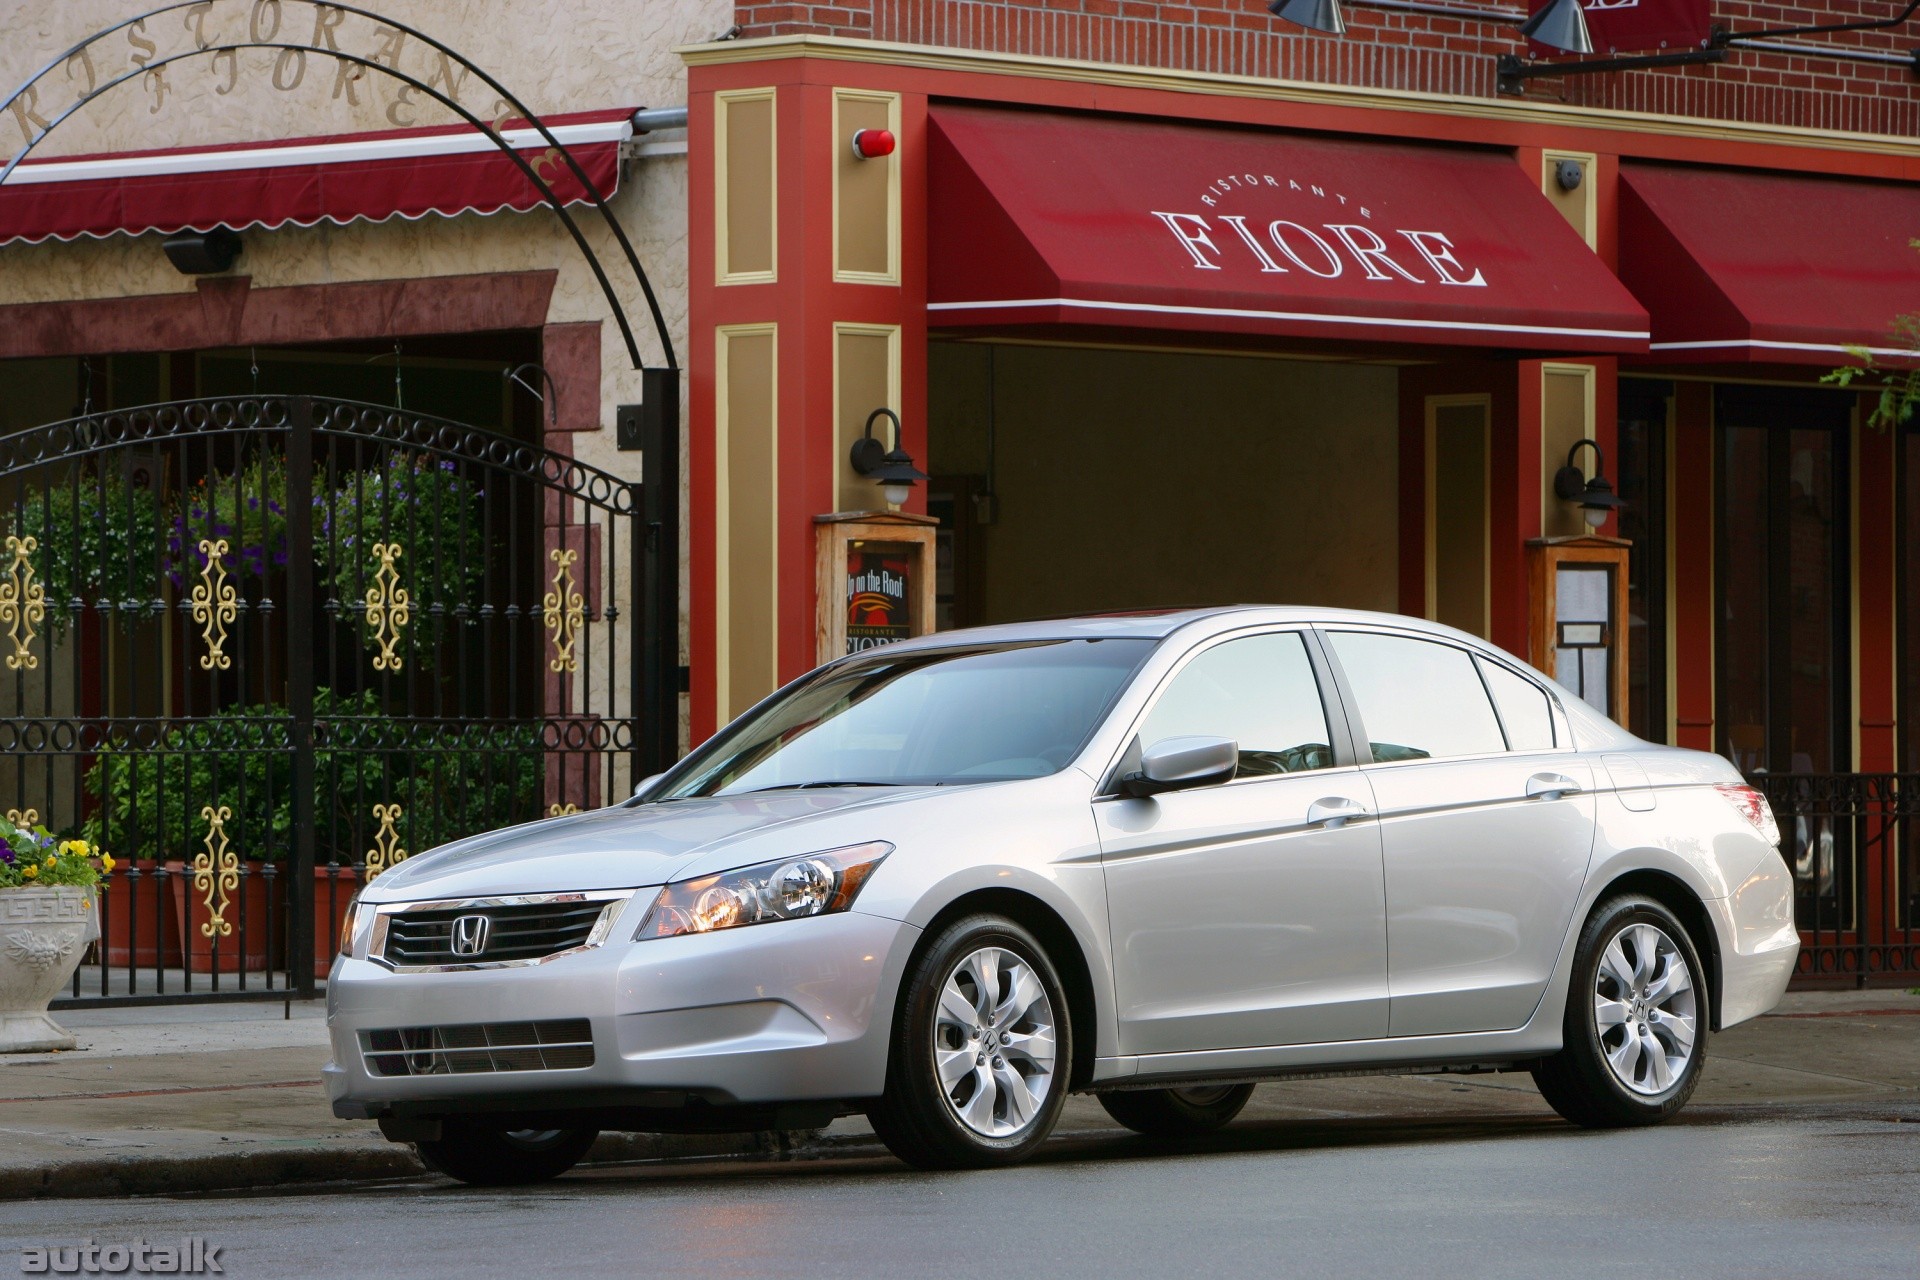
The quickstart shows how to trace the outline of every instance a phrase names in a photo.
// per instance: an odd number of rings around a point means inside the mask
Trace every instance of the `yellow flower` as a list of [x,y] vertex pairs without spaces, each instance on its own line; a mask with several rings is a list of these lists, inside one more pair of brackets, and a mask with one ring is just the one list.
[[110,873],[114,869],[116,862],[110,854],[102,854],[102,861],[103,870]]
[[48,855],[45,860],[45,865],[48,867],[54,867],[58,861],[54,855]]
[[28,865],[22,869],[22,874],[25,878],[30,879],[38,878],[39,870],[37,866]]

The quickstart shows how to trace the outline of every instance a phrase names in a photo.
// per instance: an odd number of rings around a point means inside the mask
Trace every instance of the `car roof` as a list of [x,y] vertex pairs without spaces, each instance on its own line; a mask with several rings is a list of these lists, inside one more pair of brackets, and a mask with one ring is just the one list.
[[1158,641],[1190,628],[1196,637],[1241,626],[1294,624],[1337,625],[1342,623],[1387,626],[1424,632],[1466,643],[1481,649],[1492,649],[1483,640],[1447,626],[1422,619],[1382,612],[1310,606],[1237,605],[1109,613],[999,624],[934,633],[889,645],[888,649],[921,649],[973,644],[1065,639],[1138,638]]

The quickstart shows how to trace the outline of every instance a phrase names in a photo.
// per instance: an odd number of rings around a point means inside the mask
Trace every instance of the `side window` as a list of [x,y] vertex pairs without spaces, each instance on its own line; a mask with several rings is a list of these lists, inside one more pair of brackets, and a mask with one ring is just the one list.
[[1552,710],[1545,692],[1532,682],[1498,664],[1476,658],[1491,692],[1512,751],[1521,752],[1552,750],[1555,744]]
[[1328,636],[1356,700],[1376,762],[1482,754],[1506,750],[1500,726],[1470,654],[1448,645],[1380,633],[1332,632]]
[[1138,734],[1143,748],[1170,737],[1201,735],[1231,738],[1239,744],[1239,776],[1275,775],[1329,767],[1333,764],[1323,703],[1301,634],[1283,633],[1233,639],[1204,651],[1187,664],[1160,695]]

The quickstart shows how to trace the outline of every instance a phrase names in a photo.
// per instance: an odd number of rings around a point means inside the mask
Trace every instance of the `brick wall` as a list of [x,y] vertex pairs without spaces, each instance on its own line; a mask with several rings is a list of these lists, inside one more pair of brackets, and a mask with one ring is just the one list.
[[[834,5],[741,4],[736,15],[744,36],[811,33],[1135,65],[1452,94],[1495,95],[1494,56],[1525,51],[1509,25],[1349,7],[1345,38],[1307,33],[1268,14],[1263,0],[1191,0],[1187,3],[1154,3],[1149,0],[840,0]],[[1908,67],[1734,49],[1723,64],[1531,81],[1528,96],[1598,107],[1906,136],[1920,132],[1920,87]],[[1899,9],[1893,0],[1836,0],[1797,6],[1714,0],[1714,20],[1736,31],[1888,17]],[[1803,43],[1905,54],[1920,44],[1920,20],[1889,31],[1803,37]]]

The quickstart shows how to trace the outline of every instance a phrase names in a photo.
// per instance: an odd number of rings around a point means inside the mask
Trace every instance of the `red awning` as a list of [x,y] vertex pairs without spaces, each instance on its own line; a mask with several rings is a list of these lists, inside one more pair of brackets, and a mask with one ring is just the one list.
[[1635,164],[1623,166],[1620,205],[1621,277],[1652,314],[1654,355],[1676,360],[1788,362],[1829,366],[1845,363],[1848,346],[1864,346],[1889,357],[1913,353],[1890,343],[1889,322],[1920,305],[1920,255],[1907,242],[1920,234],[1920,186],[1721,170]]
[[930,313],[936,325],[1102,325],[1590,353],[1645,351],[1647,315],[1507,154],[1145,121],[945,106],[934,109],[930,162]]
[[[25,160],[0,188],[0,243],[190,229],[308,226],[316,223],[530,210],[544,203],[536,188],[489,138],[464,125],[192,148]],[[632,135],[630,108],[550,116],[543,122],[577,160],[603,196],[612,196],[619,178],[619,144]],[[584,190],[564,164],[539,159],[549,146],[535,130],[508,128],[504,135],[568,204],[585,200]]]

